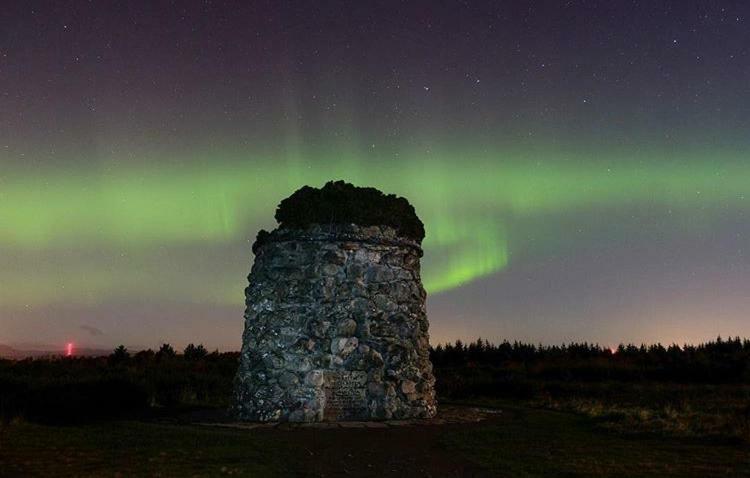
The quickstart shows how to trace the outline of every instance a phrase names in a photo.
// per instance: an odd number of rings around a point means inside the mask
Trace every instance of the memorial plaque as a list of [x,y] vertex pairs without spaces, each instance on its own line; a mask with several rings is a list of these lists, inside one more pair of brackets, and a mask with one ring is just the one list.
[[325,396],[324,420],[349,420],[366,419],[368,415],[367,400],[366,395],[367,373],[362,371],[340,371],[325,371],[323,385]]

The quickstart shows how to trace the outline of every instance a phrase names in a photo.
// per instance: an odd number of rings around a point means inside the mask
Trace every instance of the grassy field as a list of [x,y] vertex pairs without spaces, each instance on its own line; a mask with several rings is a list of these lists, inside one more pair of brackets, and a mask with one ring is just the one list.
[[504,412],[482,423],[375,429],[265,429],[243,430],[150,421],[116,421],[85,425],[53,426],[19,423],[4,426],[0,436],[0,476],[379,476],[492,476],[525,477],[548,476],[673,476],[677,477],[750,476],[750,447],[747,443],[643,434],[625,435],[601,428],[595,419],[579,414],[533,408],[520,402],[495,402]]
[[532,408],[504,403],[502,419],[467,430],[459,430],[443,438],[447,445],[494,476],[533,477],[540,476],[661,477],[670,476],[679,477],[750,476],[750,447],[740,442],[732,443],[702,439],[669,437],[653,434],[619,434],[603,429],[597,420],[577,414]]
[[553,410],[570,411],[593,418],[599,427],[606,428],[621,434],[638,434],[649,433],[665,436],[692,438],[704,438],[715,441],[750,443],[750,386],[737,384],[729,385],[650,383],[625,384],[615,383],[580,384],[557,384],[553,393],[540,394],[530,401],[536,406]]
[[108,357],[81,357],[0,362],[0,477],[53,476],[245,476],[378,477],[382,476],[437,477],[552,477],[591,476],[717,477],[750,476],[750,340],[718,340],[695,347],[623,346],[616,353],[588,344],[544,348],[520,343],[453,345],[432,350],[440,403],[493,407],[503,411],[483,422],[374,428],[274,428],[236,429],[191,424],[203,417],[217,416],[232,403],[232,380],[237,368],[238,353],[208,353],[201,347],[188,346],[181,355],[165,344],[157,351],[142,351],[131,356],[121,347]]
[[274,438],[216,428],[129,421],[116,422],[79,426],[46,426],[30,424],[13,424],[4,428],[0,441],[0,476],[216,476],[227,475],[250,476],[276,476],[288,470],[286,456],[292,451],[287,444]]

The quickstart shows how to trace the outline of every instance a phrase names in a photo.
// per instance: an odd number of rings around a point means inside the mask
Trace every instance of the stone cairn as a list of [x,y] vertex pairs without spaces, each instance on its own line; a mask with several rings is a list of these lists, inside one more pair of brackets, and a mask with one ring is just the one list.
[[[253,248],[256,255],[246,291],[245,327],[239,368],[235,381],[235,413],[240,420],[301,422],[351,420],[379,420],[434,417],[436,410],[432,366],[429,359],[428,324],[425,307],[426,294],[420,279],[421,240],[405,237],[389,225],[325,224],[312,223],[302,227],[289,228],[281,226],[269,233],[261,232]],[[326,184],[322,191],[330,186],[363,189],[339,182]]]

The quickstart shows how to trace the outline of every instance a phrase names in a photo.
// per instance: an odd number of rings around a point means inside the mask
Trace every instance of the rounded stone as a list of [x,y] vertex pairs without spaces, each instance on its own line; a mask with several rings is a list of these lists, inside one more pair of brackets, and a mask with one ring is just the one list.
[[299,382],[297,375],[291,372],[284,372],[278,379],[279,384],[284,388],[289,388],[295,385]]
[[322,386],[324,379],[322,371],[318,370],[313,370],[308,372],[305,378],[305,383],[312,386],[317,387]]
[[381,354],[375,350],[371,350],[368,356],[369,361],[375,366],[378,367],[383,365],[384,364],[384,360]]
[[410,380],[404,380],[401,384],[401,389],[402,393],[407,394],[414,394],[416,391],[416,383]]
[[410,272],[418,270],[421,251],[418,243],[398,235],[392,228],[375,226],[365,229],[355,225],[318,225],[304,230],[278,229],[270,233],[257,247],[255,261],[246,292],[245,330],[235,391],[237,416],[244,420],[276,421],[357,420],[428,417],[435,414],[434,378],[429,360],[428,326],[424,304],[425,294],[418,275]]
[[340,357],[345,357],[349,355],[358,347],[359,343],[358,339],[355,337],[337,337],[332,340],[331,349],[332,354],[342,356]]
[[337,274],[340,270],[339,266],[335,264],[325,264],[322,268],[321,270],[322,274],[323,274],[327,276],[333,276]]
[[357,322],[351,319],[346,319],[339,324],[337,330],[338,336],[349,337],[354,335],[357,329]]

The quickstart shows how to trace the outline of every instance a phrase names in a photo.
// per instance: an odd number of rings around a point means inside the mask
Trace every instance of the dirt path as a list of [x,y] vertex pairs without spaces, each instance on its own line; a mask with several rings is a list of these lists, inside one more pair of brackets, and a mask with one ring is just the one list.
[[[295,456],[299,457],[299,463],[295,463],[296,473],[303,472],[310,476],[321,477],[344,477],[348,476],[369,477],[391,476],[398,477],[480,477],[491,476],[481,471],[478,467],[446,447],[443,438],[461,430],[492,422],[501,411],[470,407],[445,406],[441,410],[440,417],[430,420],[411,420],[384,422],[360,422],[293,424],[244,424],[221,420],[196,420],[206,426],[237,429],[244,429],[258,437],[288,445],[297,449]],[[194,424],[197,417],[189,417]]]
[[464,429],[474,424],[446,425],[436,426],[405,426],[374,429],[368,428],[306,429],[286,430],[280,429],[256,430],[258,434],[290,443],[299,448],[300,470],[309,470],[309,475],[317,477],[379,477],[383,476],[404,477],[482,477],[491,475],[482,472],[474,465],[445,447],[440,441],[441,436],[452,433],[458,426]]

